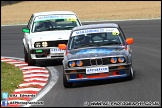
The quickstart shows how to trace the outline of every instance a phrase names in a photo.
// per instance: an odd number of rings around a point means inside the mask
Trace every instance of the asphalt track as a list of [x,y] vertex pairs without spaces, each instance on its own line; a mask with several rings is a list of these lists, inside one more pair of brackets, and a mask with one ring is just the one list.
[[[135,79],[131,81],[119,80],[114,80],[92,81],[84,82],[75,84],[74,88],[67,88],[69,89],[63,87],[62,76],[62,67],[61,62],[52,61],[50,62],[46,61],[42,62],[38,62],[38,65],[43,66],[49,67],[54,66],[58,70],[52,73],[57,73],[59,77],[58,80],[54,86],[45,96],[40,99],[40,101],[44,101],[44,107],[84,107],[85,103],[96,101],[107,102],[124,101],[135,102],[139,102],[143,101],[147,103],[158,101],[161,105],[161,19],[157,20],[122,21],[112,21],[119,24],[125,33],[126,37],[130,37],[134,38],[135,42],[131,45],[133,52],[133,65],[135,72]],[[1,56],[6,56],[23,58],[23,42],[22,44],[23,34],[21,29],[27,26],[22,25],[20,26],[1,26]],[[85,24],[91,24],[86,22]],[[90,23],[95,23],[94,21]],[[37,107],[42,107],[41,105]]]

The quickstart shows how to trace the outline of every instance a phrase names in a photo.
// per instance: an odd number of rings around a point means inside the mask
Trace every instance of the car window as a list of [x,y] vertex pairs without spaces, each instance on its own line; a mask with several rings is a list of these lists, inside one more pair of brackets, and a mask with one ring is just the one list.
[[[105,45],[103,46],[107,45],[106,46],[116,45],[120,45],[124,44],[123,37],[122,39],[122,34],[118,31],[116,32],[110,30],[113,29],[114,28],[109,29],[105,28],[105,31],[101,32],[97,33],[99,32],[94,33],[96,32],[93,33],[85,31],[85,34],[83,30],[82,29],[81,33],[78,32],[74,33],[74,36],[72,32],[72,36],[70,37],[68,49],[75,49],[84,47],[95,46],[100,46]],[[107,32],[106,29],[109,30],[111,31],[109,31]],[[115,30],[118,30],[116,27]]]
[[121,32],[121,34],[122,34],[124,39],[126,39],[126,37],[123,31],[119,25],[119,28]]
[[40,16],[36,17],[33,25],[33,29],[32,32],[37,32],[48,31],[63,30],[72,30],[74,27],[79,26],[80,26],[80,24],[78,20],[75,15],[68,15],[70,16],[66,15],[67,16],[61,15],[50,15],[48,16]]
[[28,29],[31,29],[31,27],[34,15],[33,14],[30,18],[30,19],[27,26]]

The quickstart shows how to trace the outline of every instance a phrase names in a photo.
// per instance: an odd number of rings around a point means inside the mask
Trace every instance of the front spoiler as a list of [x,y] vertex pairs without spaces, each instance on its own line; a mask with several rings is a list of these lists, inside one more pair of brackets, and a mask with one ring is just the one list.
[[121,74],[123,75],[118,75],[110,76],[102,78],[83,78],[71,79],[67,81],[69,82],[78,82],[83,81],[96,80],[103,80],[107,79],[120,78],[128,77],[128,74]]
[[57,59],[63,59],[63,53],[61,54],[48,54],[47,56],[41,57],[36,57],[36,54],[31,54],[31,58],[37,60],[44,60]]

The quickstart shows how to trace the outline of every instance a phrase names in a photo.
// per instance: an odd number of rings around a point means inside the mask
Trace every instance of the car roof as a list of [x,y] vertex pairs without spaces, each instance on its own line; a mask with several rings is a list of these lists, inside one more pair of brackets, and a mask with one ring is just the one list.
[[118,24],[114,23],[101,23],[99,24],[92,24],[84,25],[73,28],[73,31],[81,30],[86,29],[90,29],[101,28],[105,28],[109,27],[107,28],[112,27],[118,28],[120,26]]
[[41,12],[33,13],[34,16],[44,15],[55,14],[72,14],[76,15],[74,12],[70,11],[49,11],[45,12]]

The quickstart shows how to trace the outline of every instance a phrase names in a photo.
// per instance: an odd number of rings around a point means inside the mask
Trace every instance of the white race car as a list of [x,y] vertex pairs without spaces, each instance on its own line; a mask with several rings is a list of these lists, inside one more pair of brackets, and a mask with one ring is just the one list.
[[36,65],[36,60],[40,59],[44,60],[55,59],[61,59],[63,58],[64,50],[60,50],[58,47],[58,44],[62,43],[67,44],[71,31],[74,27],[83,25],[81,23],[81,22],[78,17],[74,12],[68,11],[52,11],[48,12],[41,12],[32,14],[32,15],[28,23],[27,27],[22,29],[22,30],[24,33],[23,43],[24,47],[24,61],[28,63],[29,66],[33,66]]

